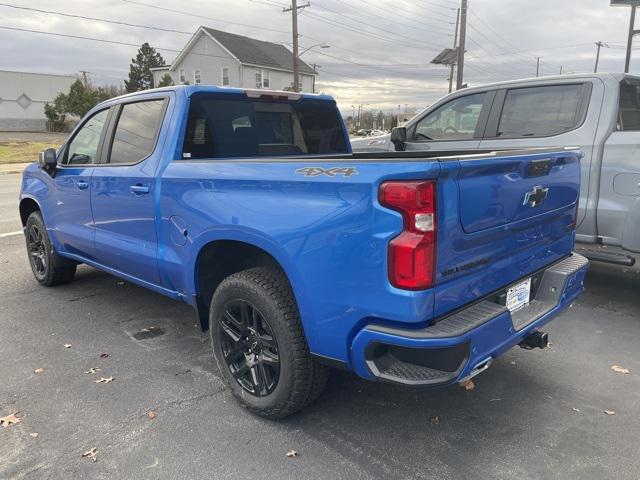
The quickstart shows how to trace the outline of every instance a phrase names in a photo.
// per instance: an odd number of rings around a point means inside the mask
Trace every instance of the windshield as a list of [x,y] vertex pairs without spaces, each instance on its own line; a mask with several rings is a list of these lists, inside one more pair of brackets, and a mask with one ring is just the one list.
[[260,100],[223,97],[215,94],[199,93],[192,96],[191,100],[183,150],[182,159],[226,158],[241,157],[348,153],[337,106],[331,102],[308,99],[299,101],[277,100]]

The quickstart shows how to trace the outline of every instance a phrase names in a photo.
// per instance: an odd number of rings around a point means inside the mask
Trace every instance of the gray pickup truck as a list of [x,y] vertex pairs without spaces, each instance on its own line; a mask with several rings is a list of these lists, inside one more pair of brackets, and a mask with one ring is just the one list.
[[388,135],[352,140],[353,151],[420,150],[469,150],[474,152],[571,145],[578,147],[583,151],[581,190],[577,232],[577,251],[593,260],[631,266],[640,258],[640,77],[622,74],[599,73],[538,78],[506,82],[465,89],[446,96]]

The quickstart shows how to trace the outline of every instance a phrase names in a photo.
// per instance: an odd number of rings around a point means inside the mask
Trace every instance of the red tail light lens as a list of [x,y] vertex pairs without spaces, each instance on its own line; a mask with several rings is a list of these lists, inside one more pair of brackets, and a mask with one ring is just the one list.
[[389,281],[396,287],[409,290],[420,290],[427,289],[433,286],[435,278],[436,216],[435,193],[435,181],[390,181],[382,184],[379,193],[379,200],[382,205],[401,213],[403,217],[403,232],[389,242],[388,261]]

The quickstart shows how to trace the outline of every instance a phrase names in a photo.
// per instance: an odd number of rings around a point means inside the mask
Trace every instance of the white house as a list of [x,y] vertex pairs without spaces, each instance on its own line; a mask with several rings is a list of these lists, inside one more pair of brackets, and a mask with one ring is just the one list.
[[[293,87],[293,53],[282,45],[250,38],[201,26],[171,64],[163,67],[153,68],[154,85],[157,85],[165,74],[169,74],[175,84],[206,84],[246,88],[262,88],[276,90],[287,90]],[[304,92],[312,92],[314,87],[314,79],[316,72],[304,62],[299,62],[300,89]]]
[[66,93],[77,77],[73,75],[62,75],[9,71],[0,71],[0,131],[46,131],[46,118],[44,114],[44,106],[47,102],[51,103],[60,91]]

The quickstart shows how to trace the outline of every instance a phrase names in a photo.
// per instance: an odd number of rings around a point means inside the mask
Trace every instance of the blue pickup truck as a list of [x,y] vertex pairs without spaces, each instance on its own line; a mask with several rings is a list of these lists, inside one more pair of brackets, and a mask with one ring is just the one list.
[[329,96],[200,86],[179,86],[136,93],[109,100],[90,111],[59,150],[47,150],[24,173],[19,205],[31,267],[36,280],[47,287],[72,281],[77,265],[83,263],[193,306],[204,330],[209,330],[217,368],[235,396],[249,409],[265,417],[280,418],[298,411],[322,393],[330,367],[346,368],[364,378],[420,387],[438,387],[463,382],[488,368],[492,360],[514,346],[545,347],[547,339],[541,328],[581,294],[588,261],[572,252],[580,178],[580,152],[570,148],[491,152],[400,152],[353,154],[337,105]]

